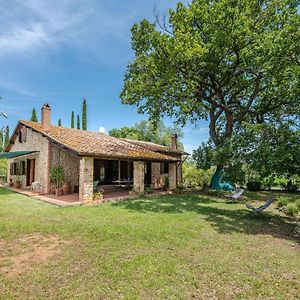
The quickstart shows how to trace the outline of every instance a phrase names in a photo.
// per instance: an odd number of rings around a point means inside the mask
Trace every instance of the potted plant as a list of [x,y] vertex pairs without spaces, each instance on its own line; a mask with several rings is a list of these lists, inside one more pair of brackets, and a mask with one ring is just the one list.
[[170,190],[169,189],[169,177],[165,177],[164,182],[163,190],[164,189],[166,191]]
[[13,185],[13,181],[11,177],[9,180],[8,186],[9,185],[11,188]]
[[152,192],[151,186],[146,186],[144,190],[146,194],[151,194]]
[[103,198],[104,191],[101,187],[98,191],[94,192],[93,196],[93,200],[95,201],[99,201],[101,200],[102,202]]
[[15,182],[15,187],[18,189],[22,188],[21,187],[22,181],[19,176],[18,176]]
[[64,180],[63,189],[63,193],[65,194],[69,194],[70,192],[70,186],[69,182],[65,181]]
[[60,196],[63,195],[63,188],[62,188],[64,181],[64,174],[62,166],[58,165],[56,166],[51,168],[50,177],[51,183],[52,181],[55,185],[55,190],[56,196]]

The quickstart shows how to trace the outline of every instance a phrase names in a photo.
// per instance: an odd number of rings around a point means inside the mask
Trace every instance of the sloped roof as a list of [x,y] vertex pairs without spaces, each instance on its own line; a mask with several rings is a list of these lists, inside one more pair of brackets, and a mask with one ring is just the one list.
[[[58,126],[50,126],[47,130],[43,128],[41,124],[37,122],[26,121],[21,120],[18,125],[23,125],[32,129],[42,134],[51,140],[69,149],[74,151],[78,154],[84,156],[104,157],[111,158],[120,158],[162,161],[176,161],[179,159],[173,156],[176,154],[181,154],[181,152],[173,149],[173,151],[167,147],[157,145],[152,143],[140,142],[112,137],[101,133],[86,131]],[[9,152],[10,146],[7,149]]]
[[173,148],[157,144],[151,142],[135,140],[127,139],[122,139],[124,140],[131,143],[150,149],[152,151],[156,151],[164,153],[175,154],[183,154],[190,155],[186,152],[184,152],[178,149],[173,149]]

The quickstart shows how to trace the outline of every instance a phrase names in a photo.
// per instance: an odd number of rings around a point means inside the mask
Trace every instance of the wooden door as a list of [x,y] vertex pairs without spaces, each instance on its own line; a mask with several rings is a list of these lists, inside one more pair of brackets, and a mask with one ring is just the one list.
[[27,186],[31,186],[31,185],[35,180],[35,159],[28,159],[27,162],[27,169],[26,180]]

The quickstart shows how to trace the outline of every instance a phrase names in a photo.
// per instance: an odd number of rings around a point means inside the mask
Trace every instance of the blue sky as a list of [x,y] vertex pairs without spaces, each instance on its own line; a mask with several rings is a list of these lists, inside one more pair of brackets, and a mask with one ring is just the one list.
[[[0,18],[0,94],[3,98],[0,103],[0,110],[9,113],[8,124],[13,130],[17,120],[30,118],[32,107],[36,108],[39,116],[41,104],[48,102],[52,107],[52,124],[57,124],[58,118],[62,118],[63,126],[70,127],[70,114],[73,109],[77,113],[81,113],[82,98],[86,97],[88,104],[88,130],[98,131],[101,126],[107,131],[113,128],[132,125],[148,116],[137,114],[135,107],[126,106],[121,104],[119,97],[126,67],[133,58],[130,42],[130,29],[133,24],[145,18],[154,20],[154,8],[165,14],[169,8],[174,8],[177,1],[173,0],[116,0],[112,1],[92,0],[38,0],[10,1],[0,0],[1,13]],[[203,120],[196,128],[190,124],[184,128],[184,137],[183,142],[187,151],[197,148],[208,136],[207,124]],[[165,120],[166,124],[171,125],[171,120]],[[2,125],[6,125],[6,121],[1,119]]]

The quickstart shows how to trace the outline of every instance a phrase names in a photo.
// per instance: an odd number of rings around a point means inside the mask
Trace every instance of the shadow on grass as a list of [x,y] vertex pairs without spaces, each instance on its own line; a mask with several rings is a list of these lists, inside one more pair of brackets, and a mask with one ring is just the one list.
[[284,239],[292,240],[300,243],[300,240],[294,235],[295,224],[291,218],[271,213],[266,211],[261,214],[256,215],[239,204],[235,206],[226,204],[224,201],[219,201],[208,197],[197,195],[180,195],[176,196],[166,196],[158,198],[149,198],[132,201],[118,202],[111,205],[121,207],[129,210],[144,213],[152,212],[157,213],[181,214],[188,212],[193,212],[198,214],[212,226],[216,230],[221,234],[238,233],[242,233],[252,235],[265,234]]

